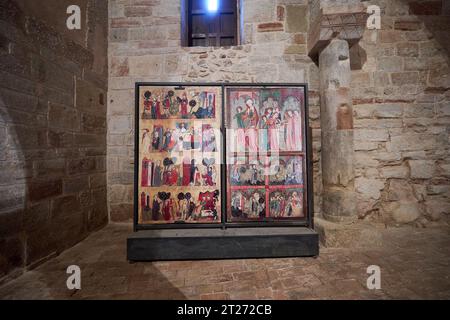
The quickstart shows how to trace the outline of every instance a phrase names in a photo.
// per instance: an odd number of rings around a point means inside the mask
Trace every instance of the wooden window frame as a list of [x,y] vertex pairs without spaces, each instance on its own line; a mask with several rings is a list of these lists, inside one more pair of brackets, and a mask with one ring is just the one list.
[[[196,38],[198,39],[215,37],[216,40],[214,44],[209,46],[217,47],[224,46],[220,44],[221,38],[225,37],[234,38],[234,42],[231,46],[235,46],[240,44],[241,31],[240,27],[242,23],[241,20],[241,10],[242,6],[241,1],[243,0],[235,0],[235,11],[222,11],[217,14],[228,14],[233,13],[235,14],[234,25],[234,33],[225,35],[220,33],[198,34],[194,34],[197,36],[193,38],[192,29],[192,14],[206,14],[206,11],[198,11],[192,12],[192,0],[181,0],[181,47],[194,47],[193,43],[193,39]],[[216,31],[219,27],[220,19],[216,19]]]

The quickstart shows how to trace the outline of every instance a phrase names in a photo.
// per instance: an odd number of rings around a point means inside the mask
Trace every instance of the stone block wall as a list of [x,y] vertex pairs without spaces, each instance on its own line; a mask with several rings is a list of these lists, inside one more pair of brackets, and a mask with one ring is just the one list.
[[[358,194],[358,211],[360,218],[392,225],[408,223],[419,226],[448,223],[450,211],[450,155],[449,151],[450,111],[450,80],[449,57],[447,49],[449,43],[450,12],[446,1],[388,1],[380,0],[369,2],[382,8],[382,30],[366,31],[360,45],[368,56],[362,70],[352,72],[352,89],[354,109],[356,173],[355,187]],[[442,39],[445,30],[446,40]]]
[[[362,69],[352,71],[352,90],[354,110],[357,207],[360,219],[384,223],[388,225],[405,224],[421,226],[448,223],[450,189],[449,176],[449,66],[447,48],[449,41],[442,40],[449,33],[447,1],[374,0],[369,2],[382,7],[382,30],[366,31],[360,45],[364,63]],[[180,0],[112,0],[110,4],[110,15],[108,111],[108,182],[109,212],[113,221],[130,221],[132,216],[134,129],[134,82],[139,81],[178,81],[201,82],[221,81],[234,82],[308,82],[310,87],[310,124],[313,129],[315,216],[321,215],[320,118],[320,104],[318,94],[318,68],[307,55],[306,44],[310,15],[320,10],[321,2],[312,0],[246,0],[242,2],[243,25],[241,45],[228,48],[184,48],[180,46]],[[338,1],[322,1],[328,5],[354,4],[358,0]],[[429,2],[434,9],[423,9],[424,2]]]
[[82,11],[82,30],[69,31],[66,27],[66,9],[73,1],[46,0],[44,5],[40,1],[24,0],[0,0],[0,281],[23,271],[75,244],[86,237],[90,232],[103,226],[108,222],[106,199],[106,119],[108,6],[103,0],[89,0],[77,1]]
[[[135,81],[172,82],[288,82],[309,83],[310,122],[314,130],[315,192],[319,196],[321,186],[319,152],[320,148],[320,126],[318,96],[318,67],[308,58],[306,50],[306,38],[308,22],[307,0],[249,0],[241,1],[242,13],[242,40],[240,45],[226,48],[202,47],[181,47],[181,31],[180,0],[111,0],[110,4],[109,73],[108,104],[108,198],[110,216],[112,221],[131,221],[133,208],[134,98],[134,85]],[[316,197],[316,209],[320,209],[320,197]]]

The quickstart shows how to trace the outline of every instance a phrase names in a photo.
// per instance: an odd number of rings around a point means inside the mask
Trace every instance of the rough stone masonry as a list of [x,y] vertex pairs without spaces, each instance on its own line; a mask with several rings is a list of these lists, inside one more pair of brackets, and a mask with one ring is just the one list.
[[14,276],[76,244],[93,231],[102,227],[108,222],[106,196],[106,101],[107,79],[107,6],[104,0],[89,0],[77,1],[85,14],[80,31],[69,31],[66,27],[66,8],[74,1],[46,0],[44,5],[38,1],[16,0],[0,0],[0,283],[7,275]]
[[[369,3],[380,6],[382,13],[382,30],[365,30],[359,43],[349,51],[352,66],[359,60],[363,60],[360,67],[351,71],[350,95],[353,108],[353,175],[350,182],[354,186],[355,212],[354,220],[370,221],[388,225],[409,224],[419,226],[447,224],[450,211],[450,179],[449,145],[450,99],[449,58],[448,54],[449,6],[447,1],[399,1],[376,0]],[[319,91],[319,69],[308,55],[307,35],[321,9],[331,15],[344,12],[352,5],[366,3],[358,1],[247,0],[242,2],[243,23],[241,45],[227,48],[188,48],[180,46],[180,6],[178,0],[158,1],[116,1],[110,1],[110,35],[109,48],[110,70],[108,94],[108,178],[109,212],[113,221],[130,221],[132,214],[133,170],[133,120],[134,110],[133,87],[135,81],[165,81],[304,82],[309,84],[310,124],[313,130],[315,213],[318,217],[326,214],[322,209],[322,174],[320,114]],[[333,156],[343,157],[352,151],[347,150]]]

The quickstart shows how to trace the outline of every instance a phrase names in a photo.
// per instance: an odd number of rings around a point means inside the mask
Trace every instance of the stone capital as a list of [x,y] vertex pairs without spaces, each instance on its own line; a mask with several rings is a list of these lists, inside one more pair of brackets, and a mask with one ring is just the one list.
[[356,4],[344,5],[339,6],[333,5],[329,5],[321,7],[316,16],[311,18],[311,23],[308,34],[308,54],[313,61],[318,64],[318,57],[321,51],[329,44],[332,39],[336,38],[348,41],[350,47],[357,43],[362,37],[365,29],[368,16],[366,6],[361,3]]

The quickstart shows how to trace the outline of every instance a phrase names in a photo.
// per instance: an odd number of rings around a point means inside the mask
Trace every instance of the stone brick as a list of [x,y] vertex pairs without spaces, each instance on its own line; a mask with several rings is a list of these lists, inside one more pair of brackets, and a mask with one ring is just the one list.
[[96,170],[96,163],[95,158],[90,157],[92,158],[73,159],[69,160],[67,165],[68,167],[67,169],[69,174],[75,174],[88,173]]
[[106,112],[105,96],[105,92],[100,88],[92,85],[92,83],[80,80],[77,80],[76,85],[76,109],[91,113],[102,113]]
[[95,174],[90,176],[89,179],[89,185],[91,189],[105,188],[106,186],[106,174],[104,173],[98,173],[100,174]]
[[50,213],[50,201],[43,201],[36,204],[32,205],[28,208],[24,210],[24,216],[23,221],[25,231],[33,231],[41,229],[48,225],[51,216]]
[[69,178],[64,179],[63,184],[63,190],[64,194],[78,193],[82,191],[87,189],[89,186],[89,182],[88,177],[87,175],[84,175],[80,176]]
[[131,57],[128,59],[129,63],[129,71],[130,75],[135,76],[149,76],[154,78],[158,76],[162,73],[163,60],[163,56],[141,56],[139,57]]
[[81,211],[81,206],[77,196],[73,195],[69,195],[63,197],[52,200],[51,209],[51,213],[52,217],[58,216],[65,215]]
[[110,67],[110,71],[109,71],[111,76],[121,77],[130,75],[129,74],[129,70],[128,59],[127,57],[112,57],[111,60]]
[[404,116],[408,118],[417,118],[424,117],[429,118],[434,116],[434,105],[432,104],[417,104],[411,105],[409,104],[404,107]]
[[377,118],[396,118],[401,117],[403,113],[403,109],[402,105],[398,104],[377,104],[379,105],[374,105],[374,107],[373,116]]
[[361,129],[355,129],[354,132],[354,137],[356,140],[371,141],[387,141],[389,137],[388,132],[387,130],[381,130]]
[[55,179],[57,180],[41,181],[30,181],[28,189],[28,196],[31,201],[37,201],[45,199],[51,197],[57,196],[62,194],[62,179]]
[[306,46],[304,45],[290,45],[285,48],[285,54],[305,54],[306,52]]
[[20,146],[21,149],[30,149],[45,148],[47,145],[47,130],[44,128],[36,128],[24,126],[12,126],[8,128],[9,138],[9,144],[11,145]]
[[450,101],[445,102],[439,103],[438,103],[436,107],[437,111],[437,115],[440,116],[450,116]]
[[450,213],[450,205],[446,198],[433,198],[435,199],[430,199],[425,202],[425,206],[427,214],[428,217],[433,221],[439,221],[443,215],[446,215]]
[[27,233],[26,240],[26,244],[27,262],[39,262],[47,259],[56,255],[56,246],[57,248],[54,232],[51,227],[47,222],[46,224],[42,224],[36,229],[31,230]]
[[414,31],[418,30],[422,28],[422,24],[419,20],[405,19],[401,19],[394,22],[394,28],[395,30],[410,31]]
[[46,160],[36,161],[34,164],[34,169],[36,176],[42,177],[43,176],[62,176],[65,174],[66,164],[65,159],[54,159],[50,160]]
[[126,42],[128,39],[128,29],[124,28],[122,29],[119,28],[115,29],[111,29],[110,31],[109,38],[110,42],[114,43],[117,42]]
[[369,151],[378,149],[379,146],[377,142],[372,142],[357,140],[355,140],[354,143],[354,150],[357,151]]
[[98,116],[90,114],[85,114],[84,112],[81,117],[81,121],[82,131],[88,133],[101,133],[106,132],[106,117],[104,116]]
[[409,13],[413,15],[419,15],[417,16],[426,15],[440,15],[442,11],[442,0],[437,0],[439,1],[415,1],[409,2]]
[[110,117],[108,124],[108,130],[110,133],[121,134],[127,134],[131,133],[131,121],[129,117],[130,116],[113,116],[115,117]]
[[131,204],[112,204],[114,205],[110,205],[110,216],[111,220],[116,222],[131,221],[133,216],[133,205]]
[[381,176],[388,179],[390,178],[394,178],[403,179],[408,177],[408,172],[409,174],[408,168],[405,166],[388,166],[381,168]]
[[415,43],[405,42],[407,43],[401,43],[397,44],[397,54],[400,56],[413,57],[417,57],[419,54],[419,45]]
[[410,167],[411,171],[411,178],[414,179],[429,179],[433,177],[435,170],[435,162],[431,160],[409,160],[408,163]]
[[23,267],[25,262],[24,251],[24,247],[23,240],[19,237],[3,237],[0,240],[0,277],[5,276],[13,270],[17,268]]
[[371,198],[375,200],[379,199],[381,196],[381,192],[380,192],[384,187],[384,182],[380,180],[363,178],[364,177],[360,177],[355,179],[355,190],[360,193],[365,197],[367,198]]
[[394,85],[399,85],[397,86],[412,84],[418,84],[419,80],[419,76],[418,72],[397,72],[391,74],[391,78],[393,86]]
[[12,184],[18,180],[29,178],[33,177],[33,169],[32,164],[25,163],[21,161],[4,161],[0,163],[0,180],[3,184],[1,185]]
[[21,210],[13,210],[15,211],[4,212],[0,213],[0,234],[5,237],[8,236],[15,235],[19,234],[22,230],[23,226],[23,211]]
[[408,202],[402,201],[398,202],[390,203],[387,210],[391,212],[393,220],[397,223],[404,224],[413,222],[417,220],[421,215],[421,210],[416,202]]
[[404,70],[407,71],[426,71],[430,69],[430,65],[428,60],[420,58],[410,57],[408,57],[404,59]]
[[398,31],[396,30],[381,30],[380,33],[380,42],[383,43],[395,43],[403,40],[402,34]]
[[275,20],[275,9],[273,0],[260,0],[257,5],[251,1],[243,1],[243,11],[246,12],[244,18],[244,22],[262,22],[271,21]]
[[[67,30],[64,19],[57,19],[53,12],[66,9],[66,1],[51,0],[46,7],[27,0],[19,6],[13,1],[2,1],[0,5],[0,80],[0,184],[0,228],[5,227],[15,235],[0,231],[0,283],[5,274],[18,267],[17,273],[23,271],[26,266],[34,268],[36,264],[68,246],[75,244],[87,235],[88,209],[73,216],[69,212],[77,205],[69,201],[66,208],[61,208],[61,213],[53,222],[49,205],[64,197],[63,192],[83,193],[89,190],[89,182],[82,183],[77,166],[73,167],[74,180],[67,176],[66,163],[94,152],[104,154],[94,159],[95,169],[104,169],[101,159],[106,157],[106,129],[96,117],[106,119],[107,55],[108,4],[104,1],[98,1],[80,0],[83,13],[82,31]],[[15,222],[18,229],[7,221],[5,213],[17,210]],[[114,34],[120,36],[117,40],[123,41],[127,39],[128,30],[118,29]],[[74,135],[79,134],[81,123],[86,131],[99,133],[89,136]],[[97,220],[94,212],[91,221]],[[81,119],[82,112],[88,116]]]
[[268,23],[264,23],[258,24],[257,32],[269,32],[278,31],[282,31],[284,30],[284,26],[283,23],[279,22],[272,22]]
[[387,149],[394,151],[413,151],[420,150],[418,151],[434,149],[436,144],[436,140],[434,136],[425,134],[409,133],[411,134],[406,134],[398,136],[392,136],[391,141],[387,143]]
[[105,145],[106,141],[106,137],[102,134],[75,134],[74,137],[74,142],[77,146],[86,147],[96,147],[100,145]]
[[307,7],[302,5],[286,5],[286,32],[307,32],[308,20],[308,14]]
[[134,5],[136,6],[126,6],[125,8],[124,15],[127,17],[146,17],[151,15],[152,13],[152,8],[149,6],[138,6]]
[[402,71],[403,62],[402,58],[398,57],[383,57],[378,59],[378,69],[382,71],[390,71],[388,72],[397,71]]
[[109,195],[109,199],[110,203],[131,203],[133,200],[133,186],[129,185],[112,185],[111,187],[110,185]]
[[50,147],[59,148],[63,148],[72,147],[74,142],[74,134],[69,132],[64,131],[64,129],[60,129],[62,130],[49,130],[48,133],[48,143]]
[[301,33],[297,33],[299,34],[295,34],[293,39],[293,43],[296,44],[306,44],[306,42],[305,35]]
[[370,77],[369,73],[365,72],[353,72],[351,82],[352,86],[359,86],[361,87],[366,86],[366,87],[370,86]]
[[118,17],[116,18],[112,18],[111,21],[111,28],[128,28],[137,27],[141,25],[141,20],[137,18],[122,17]]

